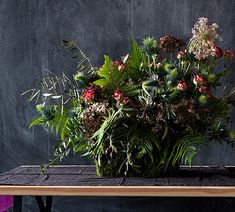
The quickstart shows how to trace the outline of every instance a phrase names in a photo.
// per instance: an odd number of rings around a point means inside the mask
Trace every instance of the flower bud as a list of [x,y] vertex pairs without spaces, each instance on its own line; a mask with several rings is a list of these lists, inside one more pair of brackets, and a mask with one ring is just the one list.
[[200,97],[199,95],[199,102],[203,105],[207,103],[207,97],[205,95],[201,95]]
[[177,89],[182,91],[186,91],[188,87],[185,81],[186,80],[180,80],[177,86]]
[[118,70],[120,71],[124,70],[126,66],[124,64],[120,64],[119,66],[118,64]]
[[120,64],[120,62],[118,61],[114,61],[113,63],[117,68]]
[[195,85],[199,85],[197,84],[202,85],[206,83],[206,82],[203,77],[198,74],[195,74],[193,77],[193,82]]
[[216,58],[221,58],[223,55],[223,50],[219,47],[215,46],[213,47],[212,47],[211,51],[211,55]]
[[129,101],[129,98],[127,97],[123,97],[122,99],[121,97],[120,103],[123,104],[124,104]]
[[41,112],[42,111],[44,110],[44,106],[42,104],[38,104],[36,107],[37,111]]
[[207,94],[209,90],[209,89],[208,85],[202,85],[198,90],[200,93]]
[[233,52],[227,49],[225,50],[224,51],[224,57],[229,60],[232,60],[234,55]]
[[120,100],[121,96],[122,98],[123,92],[124,91],[119,90],[115,90],[112,96],[115,100]]
[[86,89],[85,91],[84,89],[83,96],[84,100],[87,102],[93,99],[94,99],[95,95],[95,93],[93,89]]
[[180,60],[184,58],[185,56],[185,52],[181,51],[179,51],[176,56],[178,60],[179,59]]

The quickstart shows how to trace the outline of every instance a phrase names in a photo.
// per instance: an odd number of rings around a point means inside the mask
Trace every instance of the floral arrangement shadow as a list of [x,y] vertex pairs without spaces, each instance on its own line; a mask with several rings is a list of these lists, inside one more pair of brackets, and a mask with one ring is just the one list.
[[[30,127],[38,125],[54,130],[60,137],[58,145],[54,147],[54,158],[43,166],[43,170],[71,153],[78,153],[93,159],[96,165],[97,174],[101,176],[142,176],[149,177],[168,176],[176,174],[181,163],[190,164],[199,147],[210,142],[227,142],[232,145],[234,138],[234,132],[229,130],[231,105],[234,105],[235,97],[235,88],[227,89],[226,83],[226,77],[229,70],[229,63],[234,54],[228,49],[223,50],[215,44],[221,38],[217,33],[218,25],[209,23],[207,18],[200,18],[192,30],[192,37],[186,45],[184,41],[169,35],[156,39],[152,37],[145,38],[142,44],[138,44],[135,40],[131,39],[131,51],[119,61],[113,61],[108,55],[104,55],[104,64],[98,68],[93,66],[90,60],[79,48],[75,41],[62,41],[65,48],[71,51],[74,58],[78,61],[77,70],[72,80],[64,74],[60,77],[53,74],[42,79],[37,88],[30,89],[23,94],[29,94],[29,101],[35,100],[38,115],[31,123]],[[42,101],[39,105],[38,100]]]

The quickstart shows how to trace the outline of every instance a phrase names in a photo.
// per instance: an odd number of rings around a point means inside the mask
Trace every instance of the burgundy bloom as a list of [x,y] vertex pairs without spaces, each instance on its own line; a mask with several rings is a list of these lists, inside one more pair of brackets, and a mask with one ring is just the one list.
[[223,51],[220,47],[214,46],[213,48],[212,46],[211,53],[211,54],[213,57],[220,58],[223,56]]
[[207,98],[213,98],[212,92],[209,90],[206,94]]
[[182,91],[186,91],[188,87],[185,81],[186,80],[180,80],[177,85],[177,89]]
[[211,91],[208,85],[206,84],[204,85],[202,85],[198,90],[200,93],[205,94],[207,98],[212,98],[213,96]]
[[120,72],[121,71],[125,69],[125,65],[121,63],[118,61],[114,61],[113,63],[117,68]]
[[181,51],[179,51],[176,56],[178,60],[179,58],[179,60],[185,57],[185,52]]
[[121,98],[123,94],[123,91],[119,90],[115,90],[112,96],[116,101],[119,101]]
[[122,99],[121,97],[120,103],[123,104],[129,101],[129,98],[127,97],[123,97]]
[[120,64],[119,66],[118,64],[118,70],[121,71],[125,69],[125,65],[124,64]]
[[93,99],[94,99],[95,95],[95,93],[93,89],[86,89],[85,91],[84,89],[83,96],[84,100],[87,102]]
[[206,94],[209,92],[209,87],[206,83],[205,85],[203,85],[197,90],[201,93]]
[[117,68],[120,64],[120,62],[118,61],[114,61],[113,63]]
[[193,82],[195,85],[199,85],[197,84],[202,85],[206,83],[205,79],[201,76],[197,74],[196,73],[193,77]]
[[234,55],[232,51],[227,49],[225,50],[224,51],[224,57],[229,60],[231,60],[232,59]]

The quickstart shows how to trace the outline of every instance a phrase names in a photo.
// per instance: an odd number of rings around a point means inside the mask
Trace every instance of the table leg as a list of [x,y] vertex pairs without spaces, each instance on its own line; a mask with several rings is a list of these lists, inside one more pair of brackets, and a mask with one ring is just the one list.
[[13,201],[14,201],[13,204],[13,212],[22,212],[22,196],[14,196]]
[[46,203],[45,205],[41,196],[35,196],[38,206],[40,210],[40,212],[51,212],[52,204],[52,196],[46,196]]
[[53,199],[52,196],[46,196],[46,210],[47,212],[51,212],[52,204]]

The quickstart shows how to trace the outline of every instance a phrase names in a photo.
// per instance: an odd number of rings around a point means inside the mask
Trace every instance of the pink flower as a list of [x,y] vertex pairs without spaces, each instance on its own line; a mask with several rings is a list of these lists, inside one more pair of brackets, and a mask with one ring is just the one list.
[[220,58],[223,56],[223,51],[220,47],[214,46],[213,48],[212,46],[211,53],[211,54],[213,57]]
[[197,84],[202,85],[206,83],[206,82],[203,77],[197,74],[196,73],[193,77],[193,82],[195,85],[199,85]]
[[202,85],[198,90],[200,93],[205,94],[207,98],[212,98],[213,96],[211,91],[208,85],[206,84],[204,85]]
[[123,104],[129,101],[129,98],[127,97],[123,97],[122,99],[121,97],[120,103]]
[[123,64],[122,64],[118,61],[114,61],[113,63],[118,69],[120,71],[124,70],[126,66]]
[[188,87],[185,81],[186,80],[181,80],[178,82],[177,89],[182,91],[186,91]]
[[114,61],[113,63],[117,68],[120,64],[120,62],[118,61]]
[[209,87],[206,83],[205,85],[203,85],[197,90],[201,93],[206,94],[209,92]]
[[179,51],[176,56],[178,60],[179,58],[179,60],[185,57],[185,52],[181,51]]
[[84,89],[83,96],[84,100],[87,102],[93,99],[94,99],[95,95],[95,93],[93,89],[86,89],[85,91]]
[[125,65],[124,64],[120,64],[119,66],[118,64],[118,70],[121,71],[125,69]]
[[115,90],[112,96],[116,101],[119,101],[121,98],[123,94],[123,91],[119,90]]
[[231,60],[232,59],[234,55],[232,51],[227,49],[225,50],[224,51],[224,57],[229,60]]

